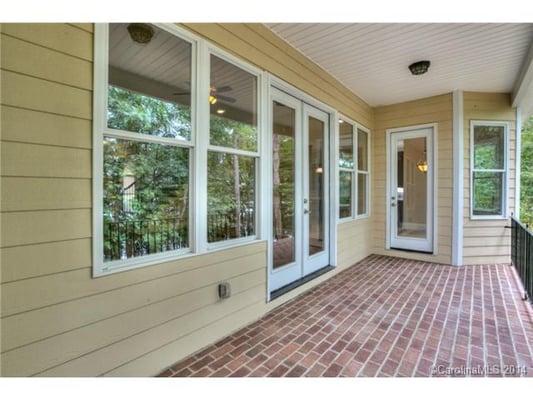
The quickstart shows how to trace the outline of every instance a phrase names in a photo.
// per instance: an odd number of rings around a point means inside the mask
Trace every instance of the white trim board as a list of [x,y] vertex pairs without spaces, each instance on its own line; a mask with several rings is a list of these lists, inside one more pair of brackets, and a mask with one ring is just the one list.
[[463,92],[456,89],[453,93],[453,185],[453,204],[452,209],[453,213],[452,222],[452,258],[451,263],[455,266],[461,266],[463,263],[463,239],[464,207],[464,113]]

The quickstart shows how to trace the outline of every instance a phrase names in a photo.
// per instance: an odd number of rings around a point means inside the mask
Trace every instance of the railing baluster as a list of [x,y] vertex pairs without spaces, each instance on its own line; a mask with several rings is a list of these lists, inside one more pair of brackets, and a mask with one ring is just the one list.
[[523,224],[512,216],[511,219],[511,259],[522,282],[524,289],[523,299],[533,299],[533,233],[530,231],[528,226]]

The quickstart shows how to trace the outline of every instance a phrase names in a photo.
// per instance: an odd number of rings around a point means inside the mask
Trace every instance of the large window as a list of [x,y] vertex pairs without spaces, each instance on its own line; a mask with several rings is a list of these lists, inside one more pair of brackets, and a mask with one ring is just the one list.
[[[126,24],[109,24],[107,103],[107,115],[103,138],[103,253],[104,263],[167,252],[183,251],[189,248],[189,199],[191,130],[191,43],[152,25]],[[138,38],[141,34],[145,35],[145,43]]]
[[339,121],[339,219],[345,220],[368,215],[369,181],[369,162],[368,158],[369,150],[369,144],[368,131],[360,127],[344,118]]
[[368,215],[369,189],[369,168],[368,163],[369,145],[368,132],[358,127],[357,132],[357,216],[364,216]]
[[210,115],[210,127],[208,161],[208,242],[216,242],[255,235],[256,193],[256,163],[258,156],[257,102],[258,98],[258,82],[256,76],[215,55],[210,55],[210,82],[209,93]]
[[507,127],[506,123],[480,121],[471,121],[471,217],[475,219],[500,218],[506,218],[506,199],[507,163]]
[[200,253],[210,249],[211,242],[220,247],[234,239],[249,240],[256,238],[256,217],[259,162],[259,72],[210,47],[199,39],[170,24],[115,23],[97,25],[95,60],[94,159],[94,239],[93,254],[95,275],[136,267],[187,254]]
[[354,147],[354,125],[342,120],[339,123],[339,219],[352,218],[355,214],[355,206],[354,202],[355,194],[355,179],[356,171]]

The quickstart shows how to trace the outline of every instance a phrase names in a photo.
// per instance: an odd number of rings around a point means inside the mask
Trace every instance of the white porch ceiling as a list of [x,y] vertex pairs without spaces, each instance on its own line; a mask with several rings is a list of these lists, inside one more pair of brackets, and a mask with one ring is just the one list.
[[[372,106],[386,105],[449,92],[455,89],[490,92],[512,92],[516,80],[533,38],[533,24],[386,24],[351,23],[347,24],[301,23],[266,24],[274,32],[327,71]],[[407,66],[419,60],[431,60],[430,70],[422,76],[412,76]]]

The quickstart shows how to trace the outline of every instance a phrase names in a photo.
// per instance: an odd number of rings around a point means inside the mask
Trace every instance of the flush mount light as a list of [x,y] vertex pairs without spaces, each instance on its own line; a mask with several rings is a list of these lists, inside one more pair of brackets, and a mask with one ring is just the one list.
[[339,123],[341,124],[345,122],[341,119],[339,119]]
[[408,67],[412,74],[415,75],[421,75],[427,72],[429,68],[430,64],[430,61],[425,60],[423,61],[419,61],[412,64]]
[[152,39],[154,35],[154,30],[150,25],[142,23],[132,23],[126,26],[132,40],[137,43],[141,44],[145,44],[149,43]]
[[216,113],[221,115],[224,114],[226,110],[222,109],[217,109]]

